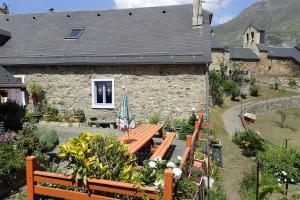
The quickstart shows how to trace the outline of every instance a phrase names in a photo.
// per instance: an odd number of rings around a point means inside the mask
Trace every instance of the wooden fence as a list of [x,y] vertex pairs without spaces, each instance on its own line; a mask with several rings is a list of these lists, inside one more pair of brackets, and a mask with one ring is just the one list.
[[[137,197],[147,196],[150,199],[160,199],[159,191],[155,188],[151,186],[143,186],[138,188],[133,184],[108,180],[88,178],[85,188],[92,191],[97,191],[96,194],[92,194],[75,191],[49,187],[44,184],[46,183],[75,188],[80,188],[84,187],[76,182],[73,176],[68,176],[61,174],[39,171],[36,157],[32,156],[26,158],[26,176],[28,200],[34,200],[36,195],[41,195],[60,198],[76,200],[92,199],[93,200],[107,200],[120,199],[115,195],[121,195]],[[187,160],[193,158],[193,154],[195,149],[194,144],[198,140],[203,117],[202,113],[197,121],[195,123],[195,127],[193,135],[186,138],[186,148],[179,166],[183,167]],[[166,169],[164,173],[164,187],[163,200],[173,200],[173,189],[177,181],[173,179],[173,173],[171,169]]]

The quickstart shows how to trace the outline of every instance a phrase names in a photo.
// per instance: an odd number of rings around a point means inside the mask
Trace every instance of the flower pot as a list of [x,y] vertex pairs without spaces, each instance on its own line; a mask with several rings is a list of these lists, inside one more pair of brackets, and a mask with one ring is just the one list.
[[30,98],[33,102],[37,102],[38,100],[38,96],[36,92],[31,92],[30,94]]
[[80,116],[73,116],[73,121],[76,123],[80,123],[82,121],[82,117]]
[[41,115],[39,114],[32,114],[30,117],[30,122],[32,123],[36,123],[34,124],[39,123],[39,119],[40,121]]

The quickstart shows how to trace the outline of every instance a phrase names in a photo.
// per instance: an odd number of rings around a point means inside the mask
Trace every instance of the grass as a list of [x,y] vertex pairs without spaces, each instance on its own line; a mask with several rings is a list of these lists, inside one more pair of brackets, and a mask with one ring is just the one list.
[[285,145],[285,143],[284,139],[290,139],[288,142],[288,146],[291,147],[295,148],[299,148],[300,140],[300,107],[299,109],[295,109],[293,110],[287,111],[288,115],[283,128],[282,129],[279,125],[280,120],[280,116],[277,112],[269,113],[263,115],[259,115],[258,114],[256,123],[250,125],[249,127],[254,130],[258,131],[269,141],[275,144],[280,145]]
[[[242,100],[242,103],[245,103],[257,101],[261,101],[273,98],[280,97],[286,97],[298,95],[300,94],[295,92],[290,91],[280,90],[271,89],[267,87],[263,86],[260,86],[260,94],[258,97],[248,96],[248,98]],[[238,101],[231,101],[231,98],[229,97],[225,97],[224,100],[224,105],[223,107],[224,109],[232,107],[236,105],[238,105],[241,103]]]

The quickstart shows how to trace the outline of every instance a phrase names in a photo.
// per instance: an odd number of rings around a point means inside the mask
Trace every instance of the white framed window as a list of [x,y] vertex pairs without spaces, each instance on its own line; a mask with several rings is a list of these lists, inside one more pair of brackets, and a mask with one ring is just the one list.
[[92,108],[114,108],[114,79],[92,79]]

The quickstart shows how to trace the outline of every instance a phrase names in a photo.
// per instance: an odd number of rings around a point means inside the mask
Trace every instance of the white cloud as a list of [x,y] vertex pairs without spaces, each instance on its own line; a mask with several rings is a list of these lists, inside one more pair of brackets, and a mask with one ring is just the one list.
[[222,24],[227,22],[234,18],[234,16],[222,16],[218,18],[216,18],[215,23],[216,24]]
[[[129,8],[146,7],[159,6],[174,5],[191,3],[194,1],[192,0],[114,0],[117,9],[118,8]],[[203,7],[206,9],[211,10],[211,11],[216,10],[222,7],[226,7],[230,4],[232,0],[206,0],[207,3],[203,3]]]
[[191,3],[192,0],[114,0],[117,9],[118,8],[129,8],[144,7],[161,6],[169,5],[173,5],[182,4]]

